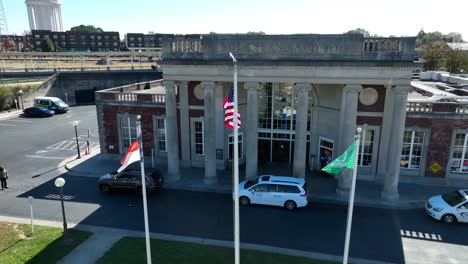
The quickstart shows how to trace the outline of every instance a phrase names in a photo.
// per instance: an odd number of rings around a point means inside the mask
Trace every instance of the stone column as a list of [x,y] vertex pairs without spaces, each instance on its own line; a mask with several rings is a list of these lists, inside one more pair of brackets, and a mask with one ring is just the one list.
[[205,175],[204,182],[207,184],[212,184],[217,182],[216,167],[216,134],[215,115],[216,111],[215,106],[215,83],[211,81],[205,81],[201,83],[204,91],[204,149],[205,171]]
[[59,31],[63,31],[63,26],[62,19],[61,8],[59,5],[58,10],[59,23],[58,27]]
[[166,132],[167,147],[168,177],[169,175],[168,181],[176,181],[180,179],[179,160],[179,146],[178,137],[177,114],[177,109],[175,89],[175,81],[164,81],[164,84],[166,92],[166,123],[167,127]]
[[311,89],[311,84],[305,83],[297,83],[294,87],[295,93],[297,94],[296,117],[295,139],[294,144],[294,153],[293,176],[298,177],[305,178],[306,160],[306,149],[307,141],[306,137],[307,132],[308,112],[309,96],[309,92]]
[[[178,82],[179,100],[180,125],[181,145],[182,146],[190,146],[189,111],[188,92],[188,82]],[[190,148],[186,147],[182,147],[181,150],[181,167],[190,167]]]
[[387,166],[384,181],[383,189],[381,194],[384,199],[392,201],[393,200],[397,200],[399,196],[398,191],[398,186],[400,167],[402,143],[405,126],[406,116],[406,107],[408,94],[411,88],[410,86],[397,86],[393,88],[394,97],[393,100],[393,115],[390,129],[391,131],[389,138]]
[[260,87],[260,84],[255,82],[248,82],[244,83],[244,87],[247,91],[247,111],[246,115],[243,115],[246,121],[246,125],[244,131],[244,152],[246,156],[246,178],[251,179],[258,176],[257,174],[258,162],[258,111],[257,107],[258,103],[258,91]]
[[385,85],[386,89],[384,108],[384,112],[381,131],[378,157],[377,170],[377,178],[383,179],[385,176],[387,168],[388,156],[388,148],[390,144],[390,140],[389,140],[391,132],[393,112],[394,102],[394,93],[391,85]]
[[225,170],[225,158],[226,154],[224,149],[224,145],[226,141],[225,136],[224,113],[224,109],[221,107],[224,100],[224,82],[217,82],[215,90],[215,104],[216,114],[215,118],[216,118],[215,122],[216,128],[216,149],[223,152],[218,157],[218,153],[216,153],[217,157],[216,156],[217,168],[219,170]]
[[[358,94],[362,89],[361,85],[353,84],[348,84],[343,88],[341,109],[340,110],[340,118],[339,131],[338,146],[337,151],[334,155],[334,158],[336,158],[340,155],[353,143],[356,129],[357,110],[358,102]],[[348,195],[351,185],[352,175],[352,171],[344,169],[337,177],[338,181],[337,193],[339,194]]]

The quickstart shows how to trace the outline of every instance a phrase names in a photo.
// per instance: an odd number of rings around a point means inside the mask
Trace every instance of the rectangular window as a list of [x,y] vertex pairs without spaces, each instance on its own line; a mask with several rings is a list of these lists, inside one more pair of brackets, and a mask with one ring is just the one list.
[[457,133],[455,136],[455,140],[453,148],[452,159],[450,165],[451,163],[451,171],[454,172],[464,172],[464,173],[468,172],[468,158],[466,154],[468,141],[468,134],[462,133]]
[[204,155],[204,134],[203,121],[195,121],[194,124],[195,147],[195,154],[200,155]]
[[374,134],[375,130],[366,129],[368,130],[364,130],[362,134],[361,143],[359,147],[358,161],[358,165],[360,166],[369,167],[372,165],[372,159],[374,138]]
[[415,169],[419,169],[420,167],[423,149],[424,139],[424,131],[419,131],[405,130],[403,137],[403,143],[402,147],[401,156],[400,167],[402,168]]
[[167,151],[166,132],[166,120],[162,118],[158,118],[157,120],[156,118],[156,127],[157,139],[157,143],[158,151],[162,152],[166,152]]
[[119,118],[120,120],[119,124],[120,128],[121,140],[121,144],[123,153],[126,153],[127,149],[129,148],[130,144],[136,140],[137,140],[136,123],[136,117],[134,116],[123,116]]
[[[238,157],[240,160],[243,156],[243,133],[239,133],[238,136]],[[231,135],[229,135],[229,156],[229,160],[232,160],[234,156],[234,137],[232,133]]]

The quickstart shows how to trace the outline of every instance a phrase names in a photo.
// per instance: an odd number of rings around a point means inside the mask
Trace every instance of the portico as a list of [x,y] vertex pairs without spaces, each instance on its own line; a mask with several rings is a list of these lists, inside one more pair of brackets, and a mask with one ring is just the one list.
[[[178,116],[170,115],[178,123],[169,125],[168,113],[168,156],[168,166],[176,176],[179,163],[171,159],[181,158],[180,166],[205,167],[205,184],[211,184],[217,181],[217,170],[229,166],[232,155],[232,131],[224,127],[224,116],[221,104],[232,84],[232,66],[227,55],[232,51],[239,60],[238,103],[243,125],[239,131],[240,159],[245,166],[246,178],[257,177],[258,163],[282,163],[293,168],[294,177],[305,177],[308,171],[315,173],[326,163],[340,155],[353,142],[356,125],[379,128],[368,132],[368,142],[372,147],[362,145],[362,177],[383,181],[382,196],[389,199],[397,198],[400,155],[406,110],[405,106],[410,85],[410,78],[413,67],[412,57],[415,38],[372,39],[373,43],[392,41],[398,44],[398,50],[392,49],[369,50],[371,41],[359,35],[293,35],[285,36],[208,35],[201,38],[178,38],[165,40],[162,65],[165,83],[174,84],[178,100],[166,100],[166,111],[178,111]],[[350,176],[345,172],[338,176],[337,192],[347,193],[350,187]],[[383,111],[376,105],[377,99],[384,103]],[[374,142],[374,138],[380,138],[380,142]],[[366,94],[359,95],[366,88]],[[181,154],[176,153],[180,148]]]

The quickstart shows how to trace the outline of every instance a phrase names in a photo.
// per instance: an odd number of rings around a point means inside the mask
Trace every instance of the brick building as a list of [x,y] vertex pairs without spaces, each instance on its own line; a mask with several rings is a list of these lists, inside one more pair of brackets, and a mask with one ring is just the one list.
[[[228,55],[231,51],[239,61],[238,98],[239,109],[242,114],[242,126],[239,132],[239,156],[247,177],[256,177],[259,163],[274,163],[292,167],[294,176],[305,177],[306,170],[313,171],[312,175],[343,152],[353,142],[356,126],[364,128],[358,161],[358,178],[382,182],[382,197],[392,200],[398,197],[398,184],[399,180],[420,182],[464,180],[468,171],[468,129],[468,117],[464,103],[451,94],[452,102],[438,101],[440,94],[428,84],[412,84],[411,76],[415,68],[414,59],[415,38],[365,38],[360,35],[273,35],[258,36],[240,35],[204,35],[200,37],[176,36],[163,40],[163,57],[162,66],[164,82],[158,81],[144,88],[120,87],[96,92],[96,101],[102,153],[120,156],[136,137],[135,122],[137,114],[142,116],[145,153],[155,152],[156,160],[168,166],[169,180],[178,180],[180,167],[205,167],[205,183],[217,181],[217,170],[229,166],[232,156],[232,131],[224,127],[224,110],[220,107],[232,84],[232,63]],[[346,192],[350,186],[350,172],[343,171],[338,177],[338,191]]]
[[54,46],[60,48],[61,51],[120,51],[120,37],[119,32],[104,32],[86,33],[69,31],[63,32],[56,32],[48,30],[32,30],[31,38],[35,50],[41,51],[41,41],[45,38],[51,39],[54,44]]
[[[165,38],[172,38],[177,35],[171,34],[166,34],[158,33],[154,34],[132,33],[127,33],[126,38],[127,48],[131,50],[135,50],[158,49],[162,49],[162,40]],[[191,34],[189,35],[184,35],[184,37],[189,37],[193,38],[200,37],[200,34]]]

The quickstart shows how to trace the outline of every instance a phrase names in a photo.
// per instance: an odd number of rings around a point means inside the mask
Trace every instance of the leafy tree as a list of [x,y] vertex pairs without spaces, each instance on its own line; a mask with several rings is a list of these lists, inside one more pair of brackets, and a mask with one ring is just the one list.
[[43,52],[50,52],[54,51],[54,45],[52,41],[48,38],[43,38],[41,42],[41,48]]
[[104,32],[102,28],[98,27],[96,29],[96,27],[92,25],[88,25],[86,26],[82,24],[83,25],[76,26],[71,28],[70,31],[74,32],[89,33],[96,33]]
[[421,46],[422,54],[425,61],[424,66],[424,70],[445,70],[451,73],[460,73],[468,70],[468,56],[461,50],[456,48],[452,48],[447,45],[444,41],[439,41],[435,42],[432,42],[426,45]]
[[350,30],[344,33],[345,34],[361,34],[365,36],[363,37],[370,37],[370,33],[366,30],[361,28],[355,28],[357,29]]
[[450,42],[457,43],[463,42],[463,39],[461,34],[457,32],[450,32],[448,35],[449,39],[450,37],[452,41]]
[[245,34],[252,35],[266,35],[266,33],[262,31],[254,32],[256,31],[249,31]]

